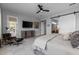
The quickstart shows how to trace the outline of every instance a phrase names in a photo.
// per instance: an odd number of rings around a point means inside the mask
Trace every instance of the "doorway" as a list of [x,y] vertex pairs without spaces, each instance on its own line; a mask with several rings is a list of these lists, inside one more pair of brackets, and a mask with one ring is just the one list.
[[8,32],[11,33],[12,36],[16,36],[16,30],[17,18],[13,16],[9,16],[8,19]]
[[52,26],[51,29],[52,31],[50,32],[55,33],[59,33],[59,31],[58,26],[56,22],[52,22]]

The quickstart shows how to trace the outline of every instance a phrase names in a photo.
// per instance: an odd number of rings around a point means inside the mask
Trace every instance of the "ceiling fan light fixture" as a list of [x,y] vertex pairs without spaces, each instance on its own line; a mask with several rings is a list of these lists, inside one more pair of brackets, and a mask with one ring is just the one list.
[[42,10],[39,12],[44,12]]

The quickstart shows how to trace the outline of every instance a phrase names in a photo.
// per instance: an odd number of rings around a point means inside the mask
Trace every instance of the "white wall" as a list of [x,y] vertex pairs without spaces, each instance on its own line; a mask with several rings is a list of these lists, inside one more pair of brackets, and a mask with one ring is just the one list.
[[75,26],[76,28],[75,24],[76,25],[75,21],[76,23],[75,15],[73,14],[69,15],[60,17],[58,21],[59,21],[58,26],[59,24],[59,33],[67,33],[75,31]]
[[76,30],[79,30],[79,13],[75,14],[76,18]]
[[44,35],[45,33],[45,26],[44,28],[45,24],[44,22],[41,22],[41,35]]
[[54,20],[58,20],[59,29],[59,33],[65,33],[63,34],[71,32],[78,30],[79,30],[79,13],[75,14],[73,14],[60,17],[56,18],[51,20],[52,19],[46,19],[46,23],[47,21],[46,26],[46,34],[51,34],[51,24],[53,23],[50,23]]
[[[27,29],[22,28],[22,22],[23,20],[28,21],[38,21],[38,22],[40,21],[34,18],[30,17],[29,17],[25,15],[18,14],[11,11],[3,10],[2,9],[2,13],[3,23],[3,33],[6,33],[7,32],[5,28],[6,26],[7,28],[7,17],[8,15],[17,17],[18,19],[17,27],[16,30],[17,28],[16,33],[17,37],[21,37],[21,31],[24,30],[35,30],[36,31],[36,35],[39,34],[40,34],[40,29],[39,31],[40,27],[39,29],[29,28],[31,29],[25,28]],[[37,31],[38,31],[38,32],[37,33]]]
[[1,21],[2,23],[1,18],[1,7],[0,10],[0,37],[1,39],[2,29],[1,31],[2,27]]
[[[50,19],[51,17],[54,17],[59,15],[67,14],[68,13],[74,12],[74,9],[75,11],[79,11],[79,6],[75,6],[71,8],[70,9],[64,10],[58,13],[54,14],[47,18],[41,19],[41,20],[46,20],[47,23],[46,23],[46,34],[51,34],[51,20]],[[74,30],[79,30],[79,14],[76,14],[76,17],[77,17],[77,22],[76,19],[75,20],[71,20],[75,18],[73,15],[72,17],[66,18],[68,20],[62,21],[62,20],[60,20],[60,25],[61,25],[61,22],[62,22],[62,24],[64,24],[63,22],[67,23],[68,22],[68,24],[66,25],[65,26],[63,25],[64,28],[63,28],[63,32],[67,25],[69,29],[70,27],[71,31],[74,31]],[[72,28],[74,28],[74,29],[71,29],[71,24],[72,24]],[[55,19],[59,20],[59,18],[55,18]],[[67,30],[67,32],[70,31],[70,30]],[[73,22],[70,24],[70,22]],[[71,18],[69,19],[69,18]],[[66,21],[66,22],[65,21]],[[75,28],[74,27],[75,27]]]
[[[53,33],[51,31],[52,27],[52,23],[53,21],[57,23],[58,23],[58,18],[51,19],[47,18],[45,19],[40,19],[43,21],[47,20],[46,21],[46,34],[48,35]],[[44,32],[43,26],[42,25],[44,24],[41,24],[42,28],[41,29],[41,34],[45,33]]]
[[47,35],[51,34],[51,19],[46,19],[46,33]]

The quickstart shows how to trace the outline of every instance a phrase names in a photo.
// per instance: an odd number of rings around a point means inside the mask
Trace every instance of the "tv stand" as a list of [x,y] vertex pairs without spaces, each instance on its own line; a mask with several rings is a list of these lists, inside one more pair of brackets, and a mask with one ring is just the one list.
[[21,31],[21,37],[24,38],[28,38],[36,36],[35,35],[35,30],[29,30],[25,31]]

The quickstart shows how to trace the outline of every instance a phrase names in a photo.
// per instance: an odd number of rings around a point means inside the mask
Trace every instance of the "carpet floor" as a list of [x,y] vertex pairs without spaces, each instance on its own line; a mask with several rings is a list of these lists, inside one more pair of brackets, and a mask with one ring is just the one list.
[[36,38],[31,38],[27,39],[24,39],[22,42],[22,44],[16,45],[10,45],[12,46],[8,45],[4,46],[1,48],[0,49],[0,55],[34,55],[34,54],[32,50],[32,45],[35,39]]

